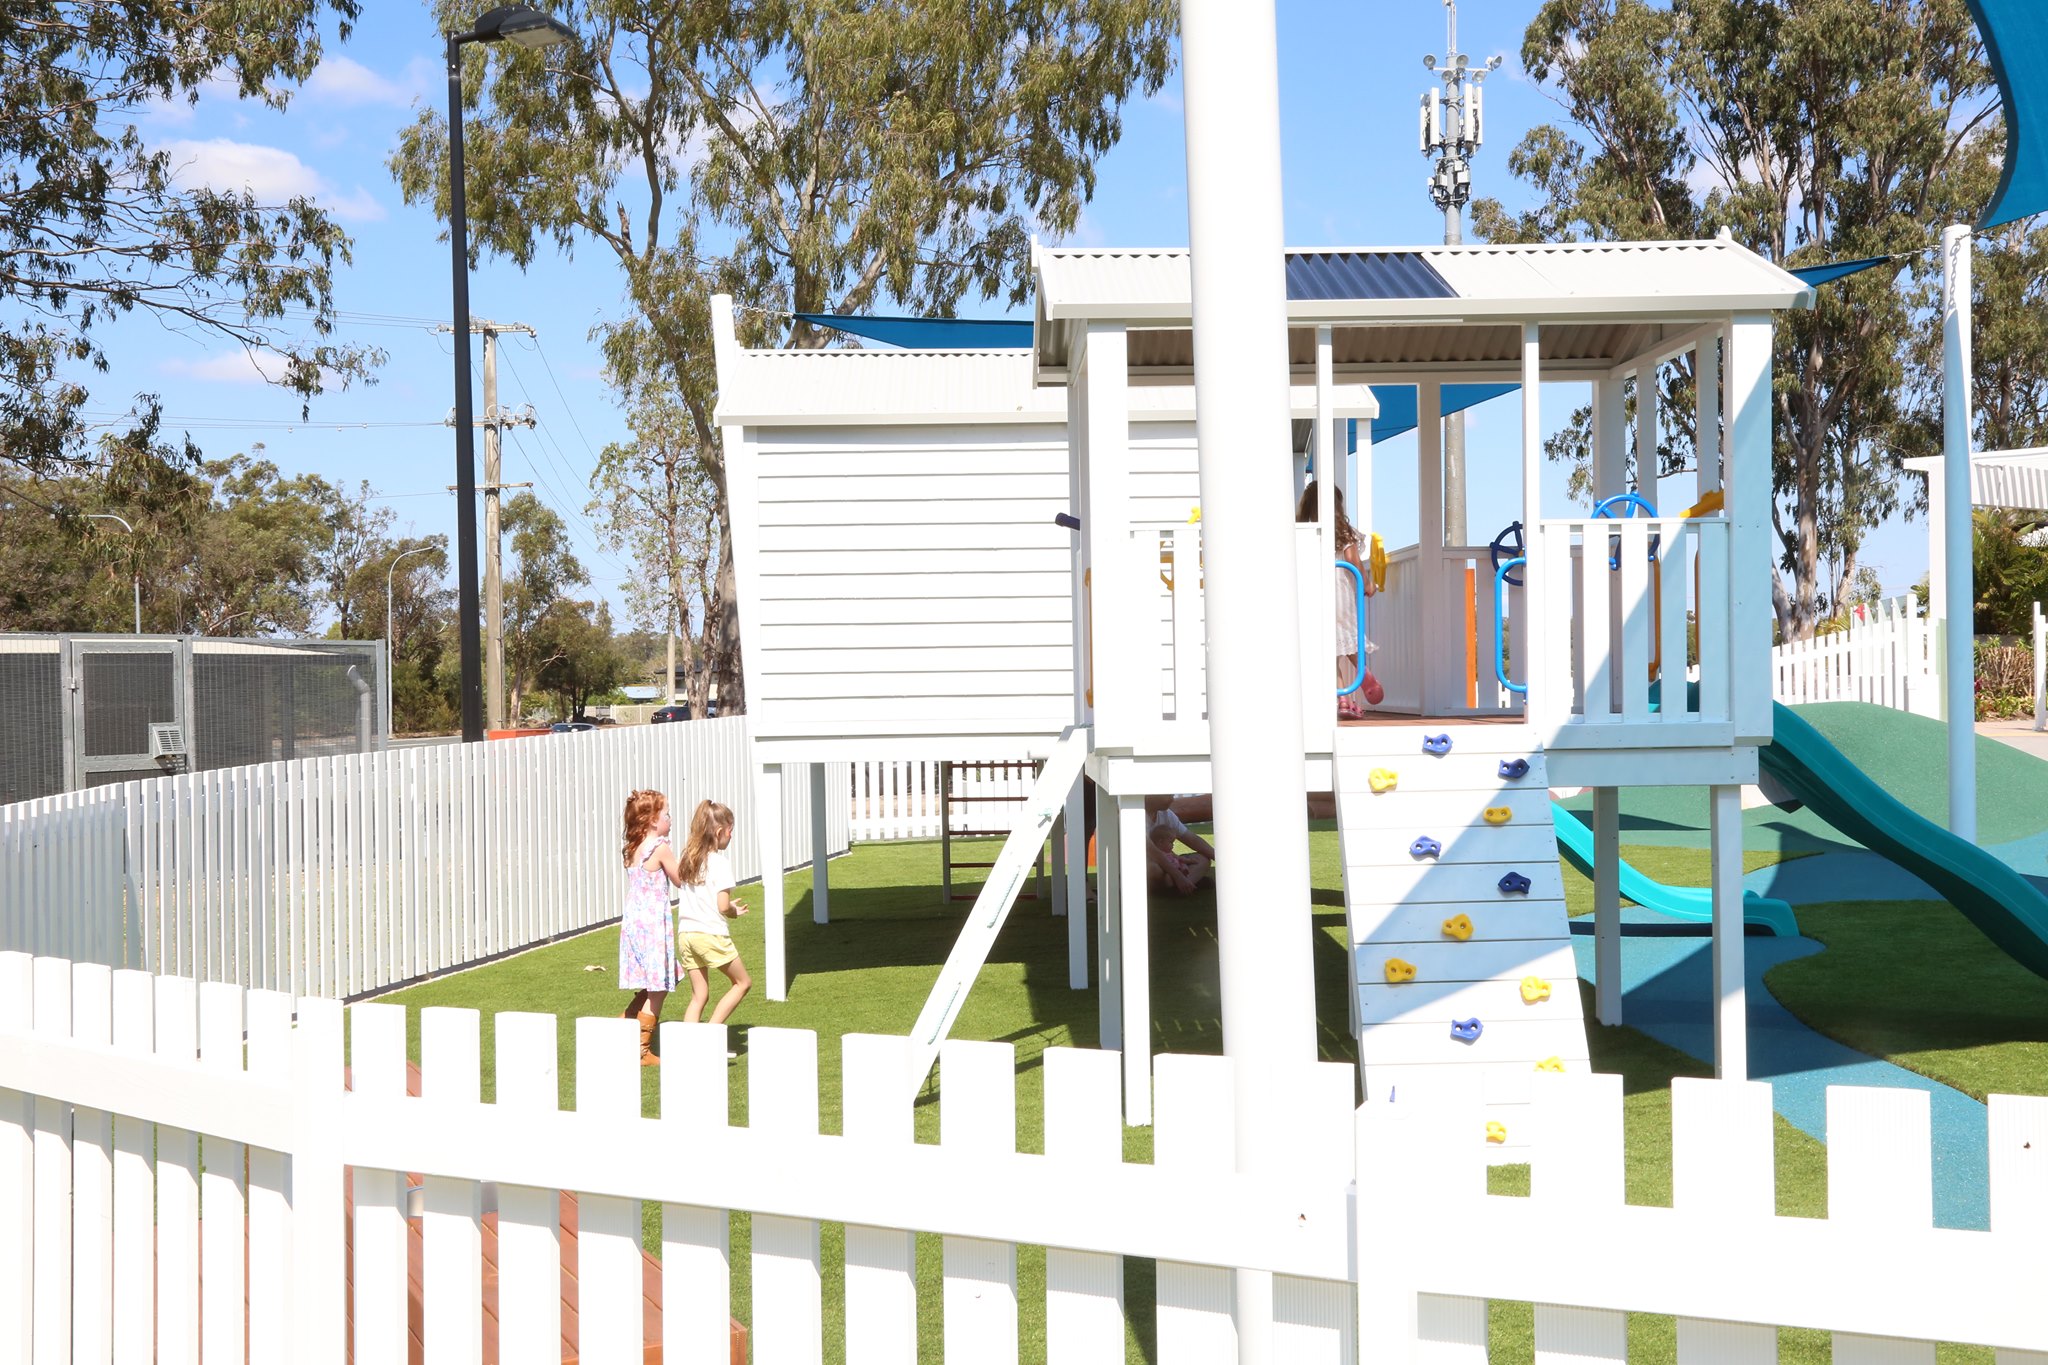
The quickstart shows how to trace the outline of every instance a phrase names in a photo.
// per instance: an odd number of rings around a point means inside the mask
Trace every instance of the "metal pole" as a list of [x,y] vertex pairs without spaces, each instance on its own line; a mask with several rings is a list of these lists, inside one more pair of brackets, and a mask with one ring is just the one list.
[[462,735],[465,743],[484,739],[475,486],[473,410],[470,382],[470,321],[461,106],[460,34],[447,37],[451,257],[453,280],[453,315],[458,543],[458,617]]
[[484,543],[485,704],[488,726],[493,729],[503,729],[506,723],[503,635],[503,603],[500,513],[501,445],[497,388],[497,330],[490,322],[478,323],[483,339],[484,421],[485,442],[484,491]]
[[[1182,7],[1182,31],[1197,424],[1205,565],[1206,654],[1216,832],[1219,844],[1259,854],[1219,863],[1217,892],[1224,1052],[1236,1062],[1235,1122],[1237,1169],[1271,1172],[1283,1168],[1293,1153],[1296,1069],[1316,1060],[1298,599],[1288,473],[1291,430],[1275,13],[1266,0],[1188,0]],[[1263,1363],[1272,1350],[1272,1275],[1240,1270],[1234,1278],[1239,1360]]]
[[1970,374],[1971,368],[1972,230],[1966,225],[1952,225],[1943,232],[1944,446],[1946,636],[1944,653],[1947,691],[1950,832],[1972,843],[1976,839],[1974,605],[1972,526]]

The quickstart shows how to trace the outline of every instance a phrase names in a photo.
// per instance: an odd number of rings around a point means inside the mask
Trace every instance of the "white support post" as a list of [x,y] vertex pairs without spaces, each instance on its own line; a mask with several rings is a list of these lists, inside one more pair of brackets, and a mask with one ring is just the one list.
[[1520,613],[1523,619],[1518,638],[1524,658],[1522,674],[1529,692],[1524,701],[1523,716],[1533,718],[1539,709],[1561,720],[1568,714],[1572,703],[1569,693],[1546,699],[1537,695],[1545,677],[1549,646],[1546,629],[1538,617],[1548,589],[1544,557],[1541,553],[1541,483],[1544,461],[1541,407],[1540,324],[1524,323],[1521,363],[1522,463],[1523,520],[1527,549]]
[[1732,718],[1738,745],[1765,744],[1773,734],[1770,652],[1773,611],[1771,589],[1776,560],[1771,523],[1772,473],[1772,319],[1767,313],[1735,316],[1729,330],[1726,363],[1729,448],[1723,471],[1730,528],[1728,628]]
[[1088,852],[1088,836],[1085,825],[1085,792],[1087,779],[1084,775],[1069,795],[1061,823],[1065,830],[1065,865],[1063,872],[1068,908],[1068,961],[1070,990],[1085,990],[1089,983],[1089,922],[1086,873]]
[[784,916],[785,906],[782,841],[783,766],[772,763],[759,766],[755,775],[755,820],[762,892],[765,991],[769,1001],[780,1002],[787,999],[787,971]]
[[1140,795],[1120,795],[1115,798],[1118,845],[1120,960],[1123,969],[1121,996],[1125,1124],[1146,1127],[1151,1123],[1151,1024],[1149,958],[1149,914],[1144,797]]
[[1625,388],[1621,378],[1608,377],[1593,380],[1592,491],[1595,501],[1621,492],[1626,487]]
[[1723,1080],[1747,1080],[1746,997],[1743,897],[1743,828],[1740,785],[1716,785],[1711,788],[1710,836],[1713,908],[1712,941],[1715,1053],[1716,1076]]
[[1946,633],[1944,639],[1948,730],[1949,830],[1962,840],[1976,842],[1976,808],[1973,544],[1971,522],[1971,366],[1972,234],[1969,226],[1953,225],[1943,230],[1944,490]]
[[[1448,660],[1429,627],[1441,617],[1449,615],[1445,610],[1449,595],[1445,581],[1441,384],[1432,380],[1417,384],[1418,586],[1423,645],[1419,662],[1422,715],[1432,714],[1464,700],[1460,686],[1454,699],[1445,668]],[[1532,525],[1525,529],[1525,537],[1534,530]]]
[[1721,388],[1720,334],[1717,330],[1702,337],[1695,352],[1696,413],[1695,446],[1697,496],[1702,498],[1722,487],[1721,446]]
[[1623,993],[1621,967],[1621,937],[1619,873],[1619,790],[1614,787],[1594,788],[1594,894],[1596,950],[1595,956],[1596,1018],[1601,1025],[1618,1026],[1623,1022]]
[[2037,601],[2033,604],[2032,623],[2034,716],[2033,729],[2038,732],[2048,728],[2048,615],[2044,615],[2041,604]]
[[1128,742],[1129,728],[1144,719],[1157,719],[1156,659],[1138,650],[1137,641],[1152,635],[1139,630],[1132,611],[1144,583],[1128,581],[1133,558],[1130,542],[1128,363],[1127,337],[1122,326],[1100,325],[1087,327],[1082,355],[1085,383],[1083,402],[1087,452],[1088,510],[1083,525],[1091,568],[1089,653],[1092,658],[1094,724],[1098,743]]
[[820,926],[829,923],[829,838],[827,764],[815,761],[809,764],[812,885],[812,920]]
[[1098,930],[1098,1045],[1105,1049],[1116,1049],[1122,1046],[1122,996],[1124,973],[1121,918],[1120,827],[1115,797],[1098,789],[1097,866]]
[[1637,373],[1636,382],[1637,407],[1636,420],[1636,490],[1660,515],[1666,511],[1659,497],[1658,418],[1659,399],[1658,386],[1658,365],[1647,362]]
[[[1304,763],[1294,737],[1302,735],[1300,615],[1293,569],[1293,509],[1287,504],[1286,455],[1291,428],[1276,23],[1273,5],[1232,0],[1187,0],[1181,11],[1195,389],[1205,556],[1208,691],[1217,843],[1227,848],[1260,850],[1257,859],[1227,858],[1219,865],[1217,894],[1223,1045],[1238,1074],[1233,1108],[1236,1168],[1266,1174],[1294,1165],[1302,1138],[1293,1079],[1317,1055]],[[1239,1361],[1260,1365],[1272,1358],[1273,1293],[1270,1274],[1238,1274],[1232,1295]]]

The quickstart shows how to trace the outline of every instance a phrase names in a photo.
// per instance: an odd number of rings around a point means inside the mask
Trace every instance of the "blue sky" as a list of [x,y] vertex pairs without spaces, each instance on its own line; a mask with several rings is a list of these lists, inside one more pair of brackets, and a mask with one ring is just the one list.
[[[293,395],[267,384],[246,355],[130,317],[105,331],[114,370],[93,380],[96,410],[110,410],[138,391],[160,393],[171,430],[188,430],[211,458],[254,446],[289,471],[370,483],[411,533],[453,532],[453,432],[440,424],[452,404],[451,340],[431,330],[449,311],[449,255],[430,212],[404,206],[384,163],[417,102],[445,100],[440,41],[424,6],[370,4],[348,43],[331,45],[321,69],[282,115],[210,89],[196,107],[151,108],[141,118],[144,134],[175,152],[191,177],[251,187],[268,197],[313,193],[354,236],[353,263],[336,274],[342,337],[390,352],[377,384],[316,399],[307,424]],[[1294,245],[1395,245],[1440,241],[1441,220],[1422,188],[1428,166],[1415,145],[1416,102],[1431,80],[1419,58],[1444,47],[1444,12],[1440,0],[1374,0],[1371,4],[1282,1],[1279,19],[1287,238]],[[476,315],[535,326],[539,342],[507,337],[501,348],[501,402],[534,405],[540,424],[506,443],[505,478],[535,483],[535,493],[566,516],[596,589],[617,603],[628,566],[601,552],[583,511],[596,450],[625,434],[623,416],[603,383],[589,329],[621,310],[619,279],[607,256],[591,250],[571,260],[544,254],[527,273],[488,259],[471,281]],[[1126,111],[1124,140],[1101,164],[1097,194],[1070,241],[1089,245],[1184,246],[1187,237],[1182,116],[1178,82]],[[1527,197],[1505,170],[1505,155],[1529,126],[1561,117],[1556,105],[1522,76],[1515,56],[1532,0],[1466,0],[1459,12],[1461,46],[1478,59],[1499,52],[1508,60],[1487,85],[1487,140],[1473,172],[1477,190],[1520,205]],[[1475,408],[1469,427],[1474,539],[1518,516],[1515,399]],[[1414,438],[1380,447],[1374,491],[1391,545],[1414,539]],[[1925,570],[1925,529],[1918,523],[1880,529],[1865,553],[1891,591],[1903,591]],[[1545,388],[1545,425],[1560,423],[1585,392],[1571,385]],[[1548,470],[1546,513],[1566,513],[1562,469]]]

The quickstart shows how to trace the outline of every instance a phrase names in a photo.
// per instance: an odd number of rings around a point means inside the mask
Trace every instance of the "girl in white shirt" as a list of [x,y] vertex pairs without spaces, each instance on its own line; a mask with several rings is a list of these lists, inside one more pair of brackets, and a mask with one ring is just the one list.
[[709,1022],[724,1024],[748,991],[752,982],[729,933],[729,920],[747,912],[745,905],[731,899],[730,892],[736,883],[725,849],[732,840],[736,823],[732,810],[718,803],[704,799],[696,809],[678,863],[679,904],[678,908],[679,964],[687,974],[692,995],[684,1015],[685,1022],[698,1022],[708,997],[708,971],[715,967],[727,976],[731,984],[712,1011]]

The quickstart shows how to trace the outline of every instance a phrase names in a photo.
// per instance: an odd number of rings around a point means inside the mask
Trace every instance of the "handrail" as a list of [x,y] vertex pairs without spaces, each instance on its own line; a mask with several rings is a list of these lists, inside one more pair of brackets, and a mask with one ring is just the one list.
[[1336,695],[1340,698],[1349,695],[1361,687],[1365,677],[1368,639],[1366,597],[1363,573],[1357,565],[1345,559],[1334,560],[1337,567],[1348,571],[1354,576],[1357,605],[1356,653],[1357,657],[1356,675],[1351,685],[1339,689]]
[[1494,628],[1495,638],[1494,663],[1497,680],[1504,689],[1526,696],[1528,689],[1526,683],[1518,685],[1507,678],[1503,657],[1505,649],[1503,599],[1504,580],[1511,569],[1525,566],[1527,561],[1526,556],[1504,561],[1496,568],[1494,590]]

